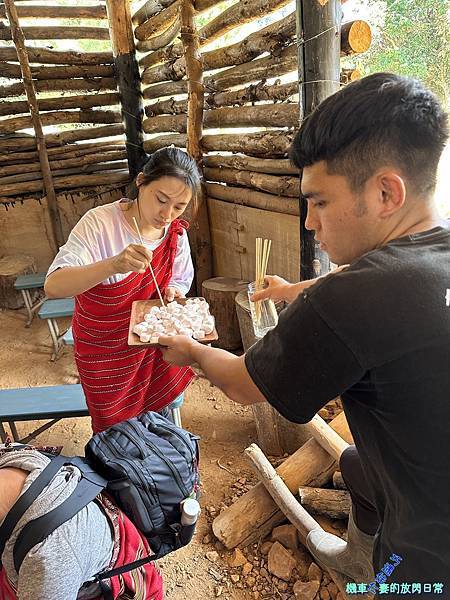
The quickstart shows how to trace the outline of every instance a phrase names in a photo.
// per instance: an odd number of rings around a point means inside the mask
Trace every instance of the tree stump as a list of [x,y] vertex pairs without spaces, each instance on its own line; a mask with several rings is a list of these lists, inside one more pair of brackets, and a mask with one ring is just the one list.
[[[14,283],[17,277],[21,275],[31,274],[36,272],[35,258],[27,255],[20,254],[13,256],[3,256],[0,260],[0,307],[4,308],[15,309],[22,308],[24,305],[23,298],[20,292],[14,289]],[[33,299],[33,290],[31,292],[32,297]]]
[[235,305],[235,297],[238,292],[247,290],[248,282],[230,277],[217,277],[203,281],[202,286],[202,293],[209,304],[211,313],[214,315],[219,338],[213,345],[228,350],[234,350],[242,347],[241,336]]
[[[258,444],[266,455],[281,455],[285,453],[291,454],[312,437],[304,425],[293,423],[287,420],[272,407],[268,402],[252,404],[252,408],[258,435]],[[254,334],[247,292],[240,291],[236,296],[236,309],[244,350],[245,352],[258,341]],[[277,311],[281,308],[277,306]]]

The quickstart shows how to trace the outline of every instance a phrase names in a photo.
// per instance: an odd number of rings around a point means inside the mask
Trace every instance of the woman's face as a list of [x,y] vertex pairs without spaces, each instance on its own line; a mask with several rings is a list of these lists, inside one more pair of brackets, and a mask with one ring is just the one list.
[[147,184],[141,185],[138,176],[137,181],[140,213],[147,226],[151,226],[157,229],[162,229],[183,213],[191,200],[192,192],[190,188],[181,180],[177,178],[169,176],[164,176]]

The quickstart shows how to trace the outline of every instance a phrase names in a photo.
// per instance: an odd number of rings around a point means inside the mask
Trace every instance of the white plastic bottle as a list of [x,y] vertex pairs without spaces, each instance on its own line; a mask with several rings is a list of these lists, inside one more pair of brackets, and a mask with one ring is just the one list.
[[197,500],[190,498],[188,498],[181,503],[181,512],[182,510],[181,519],[181,525],[188,526],[194,524],[197,520],[201,510],[200,506]]

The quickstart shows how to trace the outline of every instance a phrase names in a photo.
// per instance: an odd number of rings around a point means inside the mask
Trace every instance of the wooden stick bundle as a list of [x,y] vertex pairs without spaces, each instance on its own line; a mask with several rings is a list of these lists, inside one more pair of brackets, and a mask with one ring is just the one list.
[[[162,305],[163,306],[165,306],[165,304],[160,290],[155,276],[150,261],[149,264],[149,268],[156,287],[157,292]],[[141,245],[145,246],[139,229],[137,221],[135,217],[133,217],[133,221],[141,243]]]
[[[262,287],[264,284],[272,241],[268,239],[256,238],[256,264],[255,291]],[[257,320],[259,321],[261,317],[261,301],[255,301],[255,311]]]

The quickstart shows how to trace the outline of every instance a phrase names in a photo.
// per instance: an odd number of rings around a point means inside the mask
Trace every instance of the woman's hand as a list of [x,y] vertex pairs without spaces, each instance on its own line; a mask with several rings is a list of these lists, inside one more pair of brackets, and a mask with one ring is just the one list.
[[278,276],[266,276],[264,281],[267,287],[262,290],[255,292],[252,298],[252,301],[257,301],[266,299],[270,299],[275,302],[282,301],[288,301],[288,291],[291,285],[288,281]]
[[164,293],[164,298],[165,302],[171,302],[175,299],[184,297],[179,289],[175,287],[171,286],[167,287]]
[[133,272],[144,273],[148,267],[154,254],[144,246],[139,244],[130,244],[121,252],[112,258],[112,265],[114,270],[114,274],[123,274],[131,271]]

